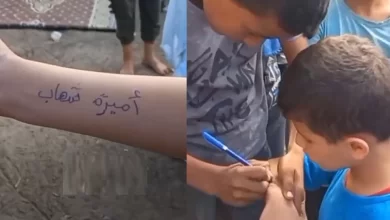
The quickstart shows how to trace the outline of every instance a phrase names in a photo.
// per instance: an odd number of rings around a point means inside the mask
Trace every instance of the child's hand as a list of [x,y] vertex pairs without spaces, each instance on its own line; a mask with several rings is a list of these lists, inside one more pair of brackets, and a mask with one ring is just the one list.
[[219,198],[226,203],[235,206],[244,206],[251,203],[264,197],[270,181],[272,180],[272,173],[270,172],[269,165],[267,161],[262,161],[252,160],[251,163],[254,166],[244,166],[239,163],[223,168],[218,172],[216,180],[218,182],[216,183],[217,189],[216,193]]
[[285,199],[293,201],[298,213],[303,214],[304,210],[302,208],[302,204],[305,199],[305,194],[303,180],[303,152],[297,151],[291,151],[286,155],[279,159],[278,168],[278,180],[282,189]]

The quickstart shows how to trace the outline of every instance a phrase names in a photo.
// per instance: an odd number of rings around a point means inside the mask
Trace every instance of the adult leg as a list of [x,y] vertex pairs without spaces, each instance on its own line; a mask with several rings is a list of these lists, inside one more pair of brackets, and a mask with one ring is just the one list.
[[117,37],[120,41],[122,45],[123,53],[123,65],[119,73],[130,74],[134,74],[134,61],[132,47],[132,42],[134,41],[135,27],[135,12],[136,0],[111,0],[111,4],[112,10],[115,16],[117,24]]
[[139,0],[139,5],[141,21],[141,37],[144,42],[144,55],[143,64],[152,69],[159,75],[168,75],[173,73],[173,70],[164,63],[157,57],[155,49],[155,41],[159,34],[160,30],[160,19],[159,21],[160,15],[161,5],[160,0]]

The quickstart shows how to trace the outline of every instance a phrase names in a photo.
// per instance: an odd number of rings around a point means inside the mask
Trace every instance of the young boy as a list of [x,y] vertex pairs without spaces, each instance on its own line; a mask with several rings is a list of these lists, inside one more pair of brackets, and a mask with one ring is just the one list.
[[245,158],[267,160],[271,157],[278,157],[283,155],[272,155],[270,148],[285,149],[285,120],[275,105],[275,100],[269,97],[276,95],[266,88],[273,88],[278,85],[270,86],[269,82],[278,83],[280,76],[276,74],[270,77],[264,75],[262,54],[259,47],[267,37],[279,37],[283,39],[289,39],[301,34],[308,36],[313,34],[326,13],[329,0],[262,0],[189,0],[187,4],[187,17],[188,21],[187,36],[188,57],[187,96],[187,181],[191,187],[188,190],[189,218],[198,220],[233,219],[258,220],[263,204],[261,200],[268,185],[269,177],[266,171],[267,162],[253,162],[255,166],[249,167],[239,166],[234,159],[210,146],[202,137],[202,131],[208,130]]
[[[327,15],[321,24],[316,34],[310,39],[309,43],[313,44],[329,36],[338,36],[342,34],[353,34],[369,38],[378,46],[382,48],[387,56],[390,57],[390,1],[386,0],[332,0],[329,7]],[[319,189],[321,190],[307,193],[307,212],[309,219],[318,219],[318,214],[316,211],[320,205],[325,191],[324,189]],[[302,38],[299,44],[297,43],[290,48],[285,47],[287,53],[292,53],[292,55],[299,53],[302,49],[306,48],[308,44],[307,40]]]
[[[390,106],[390,61],[382,51],[367,39],[352,35],[344,35],[325,39],[301,52],[289,67],[281,83],[278,103],[284,114],[292,120],[298,133],[297,142],[303,149],[306,154],[304,161],[305,179],[305,185],[307,189],[314,190],[324,185],[330,185],[322,203],[319,216],[319,220],[360,220],[375,220],[390,219],[390,114],[388,110]],[[277,207],[279,211],[267,219],[280,219],[278,215],[284,213],[280,202]],[[266,215],[261,218],[267,220]],[[288,219],[294,219],[293,215]]]

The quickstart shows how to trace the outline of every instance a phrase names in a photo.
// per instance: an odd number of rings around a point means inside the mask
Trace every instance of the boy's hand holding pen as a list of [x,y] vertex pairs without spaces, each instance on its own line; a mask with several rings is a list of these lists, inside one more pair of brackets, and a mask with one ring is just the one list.
[[215,189],[216,196],[226,203],[235,206],[245,206],[259,199],[263,199],[270,183],[273,181],[273,178],[268,161],[264,161],[252,160],[248,161],[241,157],[208,133],[204,131],[203,136],[211,145],[225,152],[232,157],[239,161],[238,163],[225,167],[221,166],[215,177],[217,189]]

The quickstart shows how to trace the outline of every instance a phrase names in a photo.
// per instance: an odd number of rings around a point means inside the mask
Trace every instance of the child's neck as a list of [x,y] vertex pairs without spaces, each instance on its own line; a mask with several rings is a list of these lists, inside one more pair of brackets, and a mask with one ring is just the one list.
[[375,146],[377,152],[370,152],[369,158],[365,159],[363,163],[350,169],[350,175],[347,182],[346,187],[351,191],[357,194],[364,195],[373,195],[385,189],[390,187],[390,149],[389,151],[390,144],[385,144],[388,146]]
[[345,0],[346,2],[353,11],[363,17],[370,19],[370,20],[381,21],[388,19],[390,16],[390,0]]

